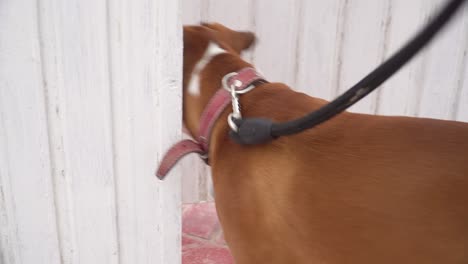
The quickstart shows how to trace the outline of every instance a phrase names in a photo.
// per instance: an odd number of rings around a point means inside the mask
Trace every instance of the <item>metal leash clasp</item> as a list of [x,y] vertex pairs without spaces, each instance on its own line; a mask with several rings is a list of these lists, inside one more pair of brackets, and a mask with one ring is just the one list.
[[236,89],[242,86],[242,82],[240,80],[236,80],[233,84],[229,85],[229,79],[237,75],[235,71],[224,76],[222,80],[222,84],[223,88],[230,92],[233,112],[227,117],[228,124],[233,131],[238,132],[238,127],[235,122],[235,119],[240,119],[242,118],[239,100],[238,96],[239,92]]

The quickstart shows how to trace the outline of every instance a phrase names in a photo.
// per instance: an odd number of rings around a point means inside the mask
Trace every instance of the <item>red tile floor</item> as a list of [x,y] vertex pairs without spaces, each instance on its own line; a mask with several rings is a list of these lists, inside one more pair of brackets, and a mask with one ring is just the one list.
[[228,249],[224,240],[223,235],[216,213],[214,203],[210,202],[205,203],[187,204],[183,204],[182,221],[182,264],[233,264],[234,261]]

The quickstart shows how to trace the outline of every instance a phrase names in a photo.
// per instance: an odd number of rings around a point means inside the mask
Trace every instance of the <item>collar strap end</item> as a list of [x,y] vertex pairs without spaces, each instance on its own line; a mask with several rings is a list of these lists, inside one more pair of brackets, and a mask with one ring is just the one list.
[[157,171],[156,170],[156,175],[158,179],[163,180],[172,168],[176,165],[178,161],[186,155],[192,153],[197,153],[201,155],[206,155],[200,144],[191,140],[187,139],[188,140],[183,140],[179,142],[170,148],[164,156],[161,162]]
[[[177,163],[181,158],[190,153],[199,153],[206,163],[208,162],[208,155],[211,133],[215,123],[226,108],[231,102],[231,94],[227,89],[220,88],[210,100],[204,110],[201,117],[198,138],[197,136],[198,142],[191,140],[184,140],[171,147],[164,156],[156,173],[156,176],[162,181],[169,172]],[[251,90],[255,85],[257,83],[266,81],[255,69],[249,67],[227,75],[223,79],[223,85],[232,86],[241,94],[245,93]]]

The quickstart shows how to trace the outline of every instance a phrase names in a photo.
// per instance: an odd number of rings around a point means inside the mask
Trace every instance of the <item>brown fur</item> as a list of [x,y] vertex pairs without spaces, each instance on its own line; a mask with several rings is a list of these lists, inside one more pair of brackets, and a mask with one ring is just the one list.
[[[268,144],[257,146],[239,146],[229,139],[226,118],[231,109],[227,109],[216,125],[211,142],[210,156],[217,209],[227,242],[238,264],[307,263],[468,263],[468,123],[417,118],[373,116],[346,112],[315,128],[296,135],[280,138]],[[216,56],[201,73],[201,95],[197,97],[184,92],[184,120],[191,134],[196,133],[201,112],[209,99],[219,87],[222,76],[249,65],[238,56],[241,50],[247,48],[253,41],[249,34],[232,31],[218,24],[184,27],[184,89],[187,85],[193,66],[201,57],[209,41],[215,41],[231,52]],[[319,107],[327,102],[292,90],[284,84],[268,83],[259,86],[241,98],[243,116],[267,117],[279,121],[294,119]],[[239,42],[233,46],[233,38]]]

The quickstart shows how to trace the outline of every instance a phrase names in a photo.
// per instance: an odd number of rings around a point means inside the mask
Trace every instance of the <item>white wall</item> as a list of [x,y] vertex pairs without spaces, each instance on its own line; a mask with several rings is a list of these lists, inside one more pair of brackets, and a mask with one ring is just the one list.
[[0,264],[111,263],[180,263],[180,173],[177,168],[163,183],[154,178],[154,171],[162,153],[181,136],[181,32],[178,1],[150,0],[65,0],[1,0],[0,5]]
[[[363,77],[398,48],[424,24],[438,7],[447,0],[253,0],[183,0],[183,23],[192,24],[202,21],[215,21],[237,29],[247,29],[256,32],[259,41],[252,53],[245,55],[261,70],[269,80],[283,82],[298,90],[305,92],[313,96],[331,100]],[[458,17],[433,44],[376,92],[351,108],[351,111],[387,115],[404,115],[468,121],[468,5]],[[209,198],[207,187],[209,180],[206,167],[195,156],[183,162],[183,201],[195,201]]]

